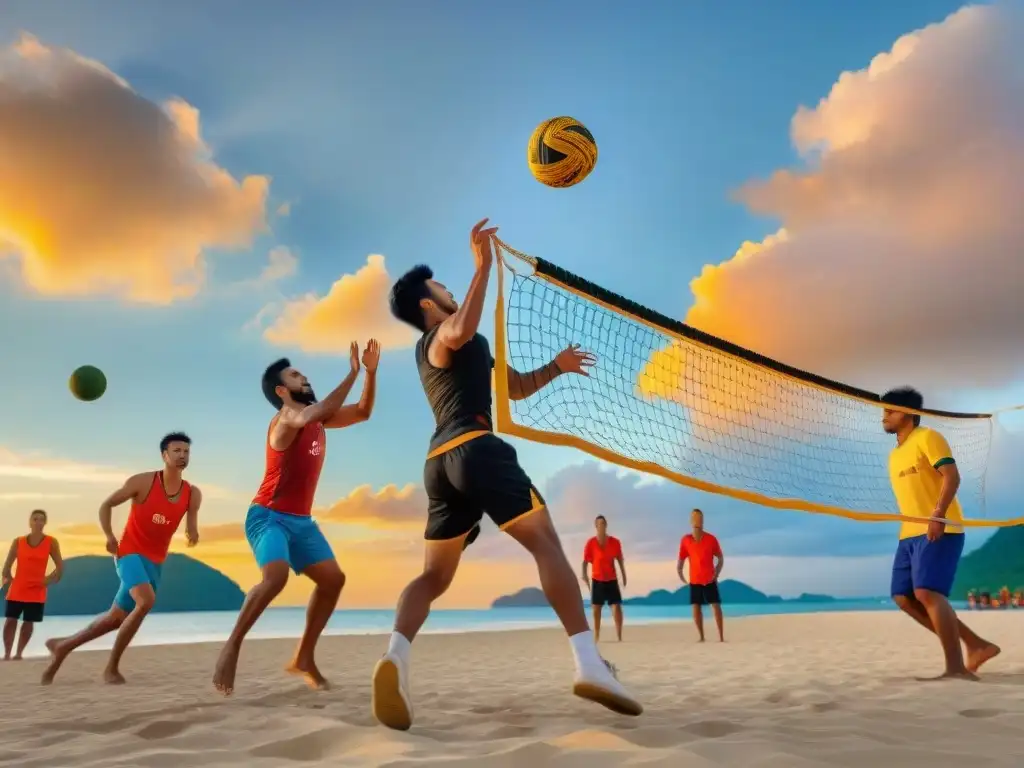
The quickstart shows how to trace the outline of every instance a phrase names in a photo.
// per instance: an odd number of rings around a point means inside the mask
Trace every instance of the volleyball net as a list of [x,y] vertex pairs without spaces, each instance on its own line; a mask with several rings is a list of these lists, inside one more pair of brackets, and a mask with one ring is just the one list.
[[[611,463],[661,477],[689,487],[775,508],[827,514],[865,521],[900,521],[888,474],[888,457],[895,443],[881,428],[880,396],[787,366],[668,318],[538,258],[528,256],[495,239],[498,279],[495,338],[496,428],[502,433],[540,443],[572,447]],[[1004,526],[1024,523],[1024,518],[997,520],[987,516],[985,482],[993,433],[993,415],[922,410],[922,424],[939,430],[950,443],[962,478],[958,495],[969,526]],[[505,364],[522,373],[539,369],[572,343],[598,357],[588,376],[563,375],[528,398],[510,400]]]

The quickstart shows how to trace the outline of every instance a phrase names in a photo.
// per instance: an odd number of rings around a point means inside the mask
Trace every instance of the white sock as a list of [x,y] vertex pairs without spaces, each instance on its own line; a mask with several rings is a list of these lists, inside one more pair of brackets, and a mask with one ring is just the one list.
[[411,648],[411,643],[405,636],[396,631],[391,634],[389,645],[388,654],[394,656],[407,665]]
[[587,630],[569,637],[575,664],[578,672],[591,671],[604,668],[604,664],[598,650],[591,631]]

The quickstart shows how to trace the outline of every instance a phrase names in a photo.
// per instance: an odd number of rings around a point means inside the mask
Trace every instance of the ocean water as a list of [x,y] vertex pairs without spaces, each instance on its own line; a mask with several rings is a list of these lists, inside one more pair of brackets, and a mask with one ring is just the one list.
[[[133,645],[180,644],[202,642],[222,642],[228,637],[237,616],[236,612],[187,612],[183,613],[156,613],[148,617],[134,640]],[[423,633],[445,633],[511,630],[558,626],[557,618],[549,607],[471,610],[436,610],[431,612]],[[755,615],[894,610],[891,601],[877,599],[816,604],[808,603],[785,603],[750,605],[724,605],[725,618]],[[326,630],[326,635],[361,635],[390,633],[395,611],[379,609],[346,609],[334,612]],[[304,625],[305,607],[270,608],[254,627],[249,638],[299,638]],[[44,644],[48,638],[70,635],[85,626],[93,618],[84,616],[53,616],[36,625],[35,632],[26,650],[26,657],[46,656]],[[630,606],[625,607],[626,629],[631,625],[660,623],[690,619],[690,606]],[[111,648],[114,634],[95,641],[80,650],[104,650]],[[610,628],[611,616],[606,609],[603,626]]]

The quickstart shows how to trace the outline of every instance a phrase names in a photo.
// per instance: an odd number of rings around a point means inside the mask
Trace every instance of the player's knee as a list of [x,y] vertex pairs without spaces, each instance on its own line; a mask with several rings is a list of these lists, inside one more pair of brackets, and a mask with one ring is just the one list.
[[450,586],[454,578],[454,571],[447,569],[432,568],[425,571],[420,577],[421,581],[428,589],[434,599],[444,594]]
[[151,590],[142,591],[137,595],[132,596],[135,602],[134,612],[149,613],[154,606],[156,598],[155,593]]
[[939,593],[928,589],[914,589],[914,598],[926,607],[933,605],[943,599]]
[[911,596],[903,594],[892,595],[893,602],[902,610],[909,610],[914,600]]
[[344,572],[336,564],[334,567],[317,574],[315,581],[317,587],[324,592],[340,594],[345,584],[346,580]]
[[277,561],[269,564],[262,569],[262,578],[259,589],[275,596],[281,592],[287,584],[289,576],[288,564],[283,561]]

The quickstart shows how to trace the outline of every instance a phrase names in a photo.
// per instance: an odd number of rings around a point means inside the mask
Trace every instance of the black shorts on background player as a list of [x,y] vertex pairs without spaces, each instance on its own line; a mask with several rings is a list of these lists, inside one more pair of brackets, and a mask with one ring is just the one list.
[[19,619],[25,622],[32,623],[38,623],[43,621],[44,615],[44,603],[26,602],[7,600],[5,607],[5,618],[10,619]]
[[424,468],[424,485],[428,498],[428,518],[425,536],[426,540],[447,540],[457,538],[476,529],[485,513],[501,529],[517,519],[543,507],[544,501],[519,463],[515,449],[491,432],[472,439],[428,460]]
[[714,605],[722,603],[721,602],[717,580],[706,585],[690,585],[690,605]]
[[620,605],[622,602],[621,592],[617,580],[609,581],[603,581],[592,579],[591,584],[591,604],[595,606],[612,605]]

